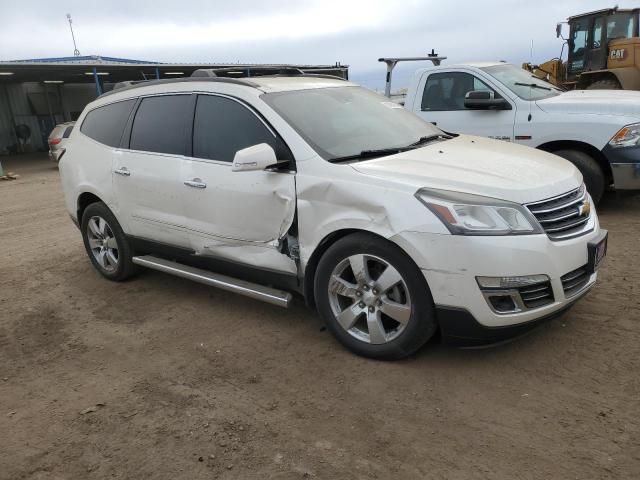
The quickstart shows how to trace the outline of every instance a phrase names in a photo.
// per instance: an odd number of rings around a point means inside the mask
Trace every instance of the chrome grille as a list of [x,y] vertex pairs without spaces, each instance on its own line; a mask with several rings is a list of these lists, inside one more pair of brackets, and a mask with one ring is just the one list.
[[567,298],[577,293],[588,283],[590,276],[587,269],[587,265],[586,265],[570,272],[561,277],[564,293]]
[[522,302],[527,309],[538,308],[553,303],[554,299],[553,292],[550,281],[545,282],[518,288],[518,289]]
[[555,197],[537,202],[526,204],[526,206],[535,217],[549,237],[553,240],[560,240],[575,237],[587,232],[585,229],[591,215],[590,211],[591,207],[589,197],[583,184],[582,186],[565,194]]

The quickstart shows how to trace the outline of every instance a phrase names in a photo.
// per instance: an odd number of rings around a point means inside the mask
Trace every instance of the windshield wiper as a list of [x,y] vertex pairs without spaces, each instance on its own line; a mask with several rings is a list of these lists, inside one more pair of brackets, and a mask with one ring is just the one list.
[[533,83],[526,84],[528,83],[515,82],[514,85],[521,86],[529,87],[533,88],[546,90],[548,91],[552,91],[552,88],[546,87]]
[[328,160],[331,163],[338,163],[353,160],[358,160],[384,156],[391,155],[414,149],[424,144],[441,138],[444,139],[452,138],[442,134],[433,135],[420,137],[417,141],[404,147],[398,147],[370,150],[364,150],[357,154],[345,156],[335,157]]
[[407,146],[407,148],[412,147],[416,147],[430,142],[439,139],[450,139],[451,137],[441,134],[435,134],[433,135],[420,137],[417,141]]
[[338,163],[346,161],[378,157],[396,154],[406,150],[406,148],[400,147],[393,148],[389,148],[372,150],[364,150],[357,154],[338,157],[335,157],[328,160],[331,163]]

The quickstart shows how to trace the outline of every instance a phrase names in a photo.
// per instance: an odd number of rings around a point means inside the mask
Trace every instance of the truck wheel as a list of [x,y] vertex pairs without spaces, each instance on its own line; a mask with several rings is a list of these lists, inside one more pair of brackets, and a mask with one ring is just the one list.
[[618,90],[622,89],[622,87],[618,80],[614,79],[605,79],[594,82],[586,87],[587,90]]
[[89,205],[85,210],[82,217],[81,231],[86,251],[93,265],[100,274],[111,281],[122,281],[134,274],[137,267],[132,262],[133,252],[127,241],[123,231],[113,214],[103,202],[97,202]]
[[595,204],[598,204],[604,193],[606,186],[605,176],[597,161],[587,154],[578,150],[558,150],[553,153],[573,163],[582,174],[587,190],[590,194]]
[[316,302],[320,313],[332,333],[342,344],[355,353],[370,358],[389,360],[403,358],[415,352],[431,338],[437,329],[435,310],[430,290],[421,272],[412,260],[397,246],[387,241],[363,232],[347,236],[338,241],[327,250],[319,262],[314,284]]

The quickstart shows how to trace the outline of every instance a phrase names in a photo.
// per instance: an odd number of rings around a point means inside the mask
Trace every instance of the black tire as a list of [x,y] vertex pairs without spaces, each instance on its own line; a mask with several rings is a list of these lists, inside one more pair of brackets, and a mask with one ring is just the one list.
[[598,162],[591,156],[579,150],[558,150],[553,153],[573,163],[582,174],[587,190],[590,194],[595,204],[599,203],[606,189],[606,183],[605,176]]
[[586,87],[587,90],[621,90],[622,87],[618,80],[614,79],[605,79],[594,82]]
[[[394,244],[371,234],[363,232],[350,235],[339,240],[328,249],[319,261],[314,283],[314,291],[317,308],[329,329],[339,342],[356,354],[375,359],[388,360],[400,359],[413,353],[421,347],[433,336],[437,329],[435,309],[431,293],[426,281],[420,270],[409,256]],[[362,294],[361,288],[367,289],[366,295],[372,296],[376,291],[376,281],[383,277],[381,273],[376,277],[371,270],[375,269],[377,260],[382,260],[394,268],[404,283],[399,283],[383,292],[378,292],[380,298],[391,299],[387,294],[407,288],[409,297],[404,297],[403,308],[410,307],[410,317],[390,333],[389,340],[379,344],[369,343],[373,337],[369,334],[369,341],[357,338],[338,322],[329,292],[329,283],[334,270],[353,256],[357,256],[362,254],[367,255],[368,270],[371,274],[370,287],[360,287],[356,293]],[[357,308],[358,299],[343,298],[351,306],[343,308],[345,312],[351,308]],[[381,324],[387,325],[396,321],[380,312]],[[365,322],[371,307],[366,307],[360,314],[358,322]],[[360,295],[360,304],[365,299]]]
[[[136,266],[132,261],[133,251],[128,243],[125,235],[122,229],[114,215],[104,203],[100,202],[89,204],[82,215],[81,232],[86,251],[93,266],[101,275],[110,280],[115,281],[122,281],[128,278],[134,274],[136,270]],[[94,219],[102,218],[106,223],[106,227],[104,231],[108,232],[104,241],[115,241],[116,247],[109,249],[118,261],[114,263],[107,260],[108,267],[98,261],[89,241],[96,239],[91,232],[89,223]],[[98,248],[107,250],[107,243],[102,247]],[[113,242],[109,244],[113,247]]]

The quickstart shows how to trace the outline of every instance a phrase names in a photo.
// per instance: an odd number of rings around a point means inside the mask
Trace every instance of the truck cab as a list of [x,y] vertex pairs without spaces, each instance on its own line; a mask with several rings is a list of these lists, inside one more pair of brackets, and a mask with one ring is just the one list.
[[423,68],[415,72],[405,98],[405,108],[447,132],[477,135],[522,144],[553,153],[570,161],[581,171],[588,189],[596,202],[600,200],[605,190],[612,185],[617,189],[640,189],[640,92],[593,90],[567,92],[515,66],[502,62],[478,62],[457,65]]

